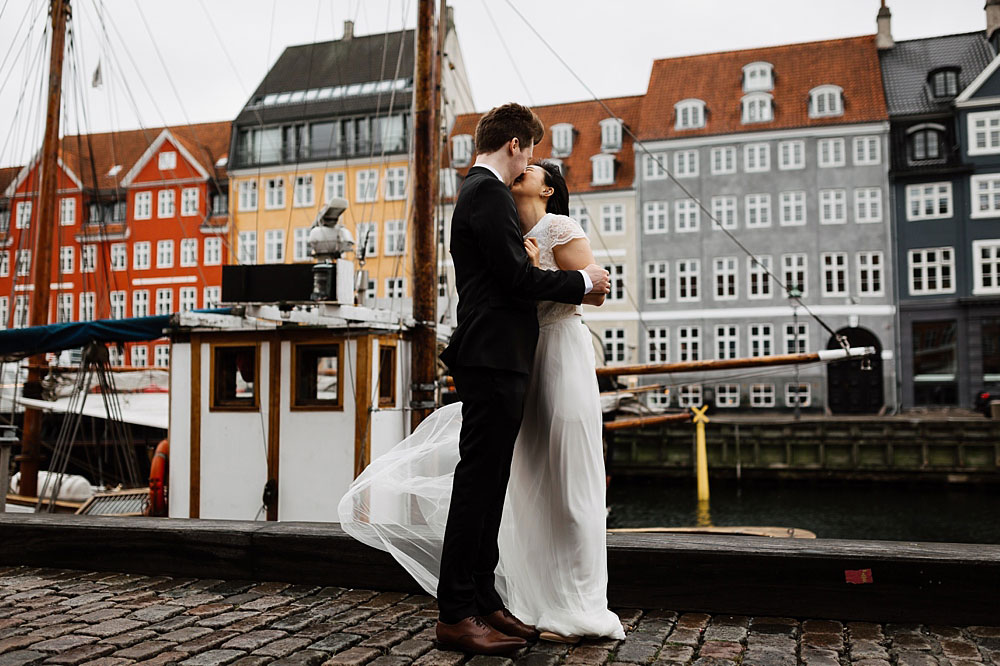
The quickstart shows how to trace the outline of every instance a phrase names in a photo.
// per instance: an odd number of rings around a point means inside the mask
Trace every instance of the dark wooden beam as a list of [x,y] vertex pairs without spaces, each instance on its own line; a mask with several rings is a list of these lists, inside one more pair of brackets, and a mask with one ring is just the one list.
[[[609,533],[608,538],[609,568],[609,601],[613,607],[668,608],[672,610],[863,621],[962,624],[991,624],[996,622],[996,590],[1000,588],[1000,545],[794,539],[714,535]],[[416,585],[388,554],[370,549],[345,534],[337,524],[0,514],[0,564],[49,567],[191,577],[277,581],[416,592]]]

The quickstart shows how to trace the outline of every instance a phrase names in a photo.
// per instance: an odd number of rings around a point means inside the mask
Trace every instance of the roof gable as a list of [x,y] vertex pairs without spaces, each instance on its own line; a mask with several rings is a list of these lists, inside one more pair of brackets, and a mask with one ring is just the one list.
[[[639,122],[642,139],[662,139],[838,124],[884,121],[887,115],[878,58],[873,36],[858,37],[673,58],[654,61],[646,94],[642,101]],[[744,68],[752,63],[767,63],[773,67],[773,88],[764,92],[773,97],[774,107],[773,121],[742,123],[741,99],[746,95],[742,80]],[[844,112],[838,116],[810,117],[808,107],[809,91],[827,83],[843,88]],[[707,116],[704,127],[692,129],[675,129],[674,105],[681,100],[694,98],[705,101]]]
[[959,105],[974,100],[982,100],[1000,97],[1000,74],[998,70],[1000,66],[1000,56],[996,56],[957,97],[954,102]]
[[[197,161],[188,148],[171,133],[169,129],[165,128],[140,157],[121,181],[121,187],[127,187],[142,182],[182,179],[189,179],[193,177],[199,177],[206,180],[210,177],[208,171]],[[181,159],[177,160],[176,167],[165,173],[160,170],[152,158],[171,150],[176,151]]]
[[[28,164],[20,168],[15,177],[10,181],[4,192],[4,197],[13,197],[19,192],[35,191],[35,185],[29,185],[29,177],[36,173],[40,153],[39,151]],[[57,189],[82,189],[82,183],[75,173],[66,164],[61,155],[57,159],[57,163],[60,168],[60,174],[57,181]],[[32,179],[32,183],[36,180]]]

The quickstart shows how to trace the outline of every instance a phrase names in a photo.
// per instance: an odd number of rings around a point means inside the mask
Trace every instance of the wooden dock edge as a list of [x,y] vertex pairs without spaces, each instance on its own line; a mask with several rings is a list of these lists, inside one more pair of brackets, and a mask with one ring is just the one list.
[[[783,616],[878,622],[911,622],[941,624],[994,624],[998,621],[996,592],[1000,587],[1000,545],[986,545],[869,541],[780,539],[721,535],[608,534],[610,606],[761,616]],[[369,548],[347,536],[337,524],[264,522],[17,514],[0,514],[0,564],[232,580],[277,581],[396,591],[420,592],[413,581],[387,554]]]

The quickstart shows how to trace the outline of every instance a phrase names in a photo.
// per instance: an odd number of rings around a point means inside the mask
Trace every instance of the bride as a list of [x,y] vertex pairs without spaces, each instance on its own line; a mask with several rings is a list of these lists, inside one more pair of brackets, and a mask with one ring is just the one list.
[[[542,631],[542,639],[575,642],[581,636],[625,638],[620,619],[607,608],[607,581],[605,474],[602,445],[602,419],[591,335],[582,322],[580,306],[548,302],[538,302],[539,335],[521,426],[515,446],[499,538],[500,559],[496,571],[496,588],[513,615]],[[337,510],[344,530],[362,542],[390,553],[429,594],[436,595],[442,541],[447,519],[454,470],[459,460],[460,402],[434,411],[409,437],[367,466],[342,499]],[[586,234],[568,214],[568,189],[557,165],[545,161],[529,166],[511,185],[529,257],[542,269],[577,270],[595,262]],[[588,297],[586,302],[599,305],[604,297]]]

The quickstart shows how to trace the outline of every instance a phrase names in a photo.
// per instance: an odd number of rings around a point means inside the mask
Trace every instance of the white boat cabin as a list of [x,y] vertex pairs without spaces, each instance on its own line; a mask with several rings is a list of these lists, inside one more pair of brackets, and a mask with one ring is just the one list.
[[356,475],[374,458],[391,448],[409,433],[410,410],[405,409],[410,377],[410,324],[397,313],[354,306],[320,303],[309,306],[246,305],[242,315],[184,313],[171,334],[168,516],[191,518],[336,522],[338,501]]

